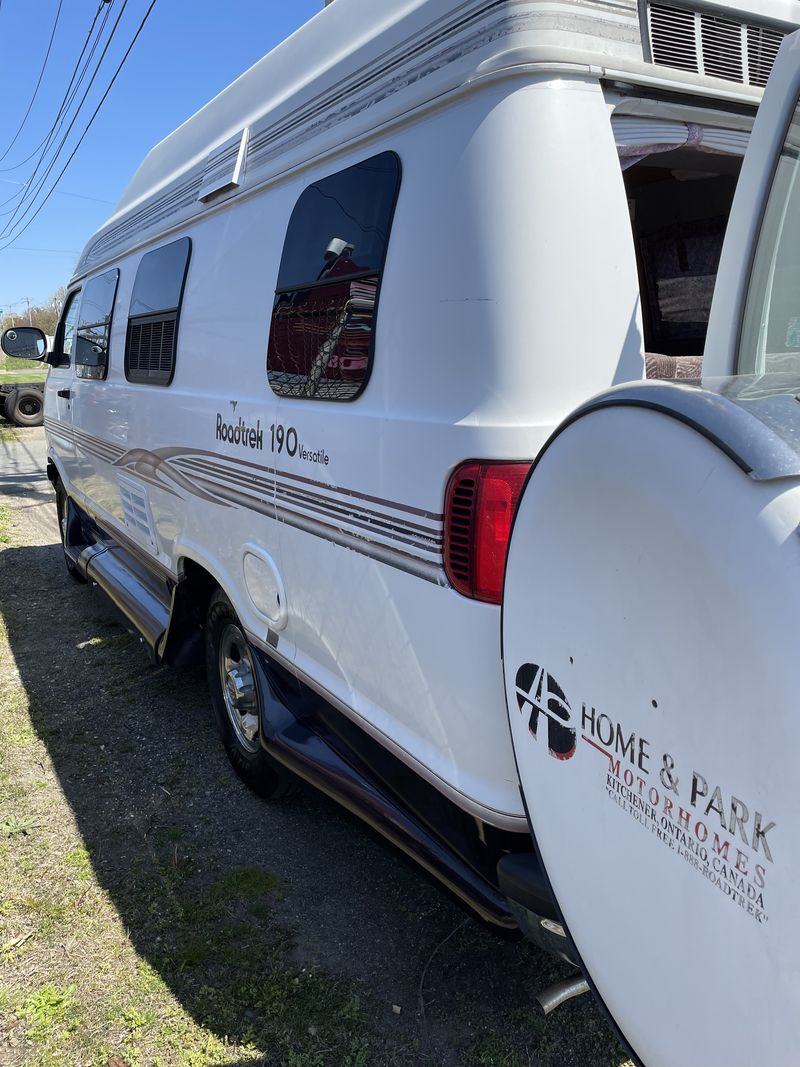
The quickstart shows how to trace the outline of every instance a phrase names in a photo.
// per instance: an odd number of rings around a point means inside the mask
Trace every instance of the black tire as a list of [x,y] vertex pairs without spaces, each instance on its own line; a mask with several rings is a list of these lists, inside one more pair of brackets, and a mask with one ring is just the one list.
[[5,414],[8,421],[20,427],[35,427],[43,424],[43,394],[37,389],[31,387],[21,386],[8,395],[5,404]]
[[[254,676],[252,654],[240,623],[228,598],[219,588],[211,598],[207,614],[205,634],[205,654],[208,683],[220,735],[229,760],[239,777],[256,793],[265,799],[276,800],[289,795],[296,790],[294,780],[264,750],[260,742],[260,726],[261,720],[258,691]],[[233,693],[237,687],[230,677],[231,671],[237,672],[239,682],[245,680],[238,693],[243,705],[238,709],[234,707]]]
[[86,584],[86,579],[67,554],[65,546],[66,526],[68,511],[68,497],[60,480],[56,486],[56,497],[57,517],[65,565],[68,573],[73,580],[80,584]]
[[0,418],[6,419],[5,408],[6,394],[0,392]]

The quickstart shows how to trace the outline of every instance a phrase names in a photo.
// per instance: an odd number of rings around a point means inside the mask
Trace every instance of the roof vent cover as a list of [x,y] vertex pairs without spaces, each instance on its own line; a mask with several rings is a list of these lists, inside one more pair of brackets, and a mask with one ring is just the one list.
[[647,12],[651,55],[654,63],[755,87],[764,87],[786,31],[770,26],[751,24],[705,11],[699,11],[658,3],[650,3]]

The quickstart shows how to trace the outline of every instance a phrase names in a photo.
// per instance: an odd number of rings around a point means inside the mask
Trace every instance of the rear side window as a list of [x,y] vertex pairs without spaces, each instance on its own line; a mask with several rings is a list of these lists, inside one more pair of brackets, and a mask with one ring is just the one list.
[[84,286],[75,340],[74,358],[76,377],[99,380],[107,376],[109,342],[114,303],[119,277],[119,270],[112,269],[87,281]]
[[125,358],[125,375],[130,382],[168,386],[174,375],[178,322],[192,242],[186,237],[144,254],[139,264],[134,284],[129,312]]
[[345,401],[354,399],[364,389],[371,369],[376,309],[389,235],[400,179],[400,161],[393,152],[382,153],[306,187],[292,212],[284,244],[275,295],[267,355],[268,378],[273,392],[282,397]]

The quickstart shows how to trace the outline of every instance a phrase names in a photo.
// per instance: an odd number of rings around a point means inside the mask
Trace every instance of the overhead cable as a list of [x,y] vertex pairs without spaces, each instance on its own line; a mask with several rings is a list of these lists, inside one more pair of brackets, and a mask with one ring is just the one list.
[[63,4],[63,0],[58,0],[58,5],[56,14],[46,53],[33,94],[21,122],[14,135],[10,143],[0,157],[0,162],[4,159],[16,141],[24,127],[38,94],[48,62],[56,32]]
[[84,130],[54,182],[44,198],[28,220],[4,245],[0,245],[0,251],[10,247],[14,241],[30,226],[49,200],[78,150],[112,88],[116,80],[158,0],[151,0],[149,5],[132,39]]
[[[103,32],[110,13],[110,6],[106,0],[101,0],[93,19],[82,48],[71,74],[70,79],[53,123],[47,133],[29,155],[12,166],[0,168],[0,173],[7,173],[18,169],[34,157],[52,138],[59,129],[85,75]],[[104,9],[104,16],[98,34],[77,81],[75,81],[81,62],[91,39],[100,13]],[[1,206],[10,201],[5,201]]]
[[[13,206],[4,211],[0,211],[0,217],[9,215],[14,216],[29,197],[31,189],[40,168],[44,163],[55,136],[60,133],[72,103],[80,88],[101,38],[110,13],[110,5],[105,12],[93,44],[76,80],[77,64],[76,65],[55,120],[47,134],[31,155],[12,168],[3,168],[2,173],[15,170],[42,149],[33,170],[20,189],[5,200],[0,202],[0,207]],[[101,9],[105,6],[106,0],[103,0],[96,13],[85,42],[83,52],[91,38],[93,29]],[[55,160],[63,147],[68,131],[52,158]],[[85,99],[85,94],[73,116],[74,122]],[[103,56],[94,71],[96,75]],[[91,88],[91,81],[86,92]]]
[[[124,14],[128,0],[123,0],[122,5],[80,102],[46,169],[33,188],[33,175],[18,203],[11,211],[5,213],[11,215],[0,233],[0,238],[6,235],[13,226],[17,216],[27,201],[28,205],[20,216],[20,222],[28,214],[35,200],[56,164],[72,129],[76,122],[83,106],[101,67],[106,54]],[[88,128],[87,126],[81,136],[81,141]]]

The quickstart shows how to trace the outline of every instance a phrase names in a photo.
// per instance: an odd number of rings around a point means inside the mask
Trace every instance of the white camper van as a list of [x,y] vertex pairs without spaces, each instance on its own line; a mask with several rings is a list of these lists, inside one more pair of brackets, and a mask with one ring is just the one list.
[[[709,675],[685,632],[705,650],[721,562],[743,566],[730,523],[753,523],[767,497],[713,513],[695,559],[684,530],[708,511],[702,479],[742,477],[758,490],[791,473],[791,431],[736,392],[643,381],[647,378],[698,379],[723,236],[761,90],[796,9],[788,0],[754,0],[748,5],[502,0],[337,0],[150,152],[113,215],[81,254],[49,361],[45,418],[67,568],[74,579],[99,584],[138,631],[155,660],[180,664],[204,658],[223,741],[236,771],[265,797],[281,796],[298,777],[318,786],[395,842],[491,924],[524,933],[582,967],[629,1043],[652,1065],[720,1061],[712,1041],[724,1041],[725,1063],[751,1064],[773,1016],[752,1022],[753,980],[715,962],[710,976],[728,999],[682,978],[696,944],[711,956],[741,947],[766,960],[764,927],[791,946],[780,912],[747,896],[762,889],[776,832],[759,777],[748,800],[708,738],[727,706],[731,672],[743,674],[740,701],[757,699],[741,640],[729,670]],[[674,993],[695,1023],[665,1031],[656,1014]],[[774,1062],[789,1067],[798,1018],[783,1022]],[[752,563],[772,592],[781,570],[767,551]],[[790,316],[783,341],[789,364],[800,350],[800,318]],[[696,816],[700,799],[722,813],[727,836]],[[592,445],[584,427],[621,427]],[[745,236],[727,270],[746,269]],[[708,759],[673,735],[681,723]],[[720,596],[722,628],[737,604]],[[789,520],[769,514],[774,538]],[[19,345],[38,340],[18,327]],[[582,976],[559,997],[586,987]]]

